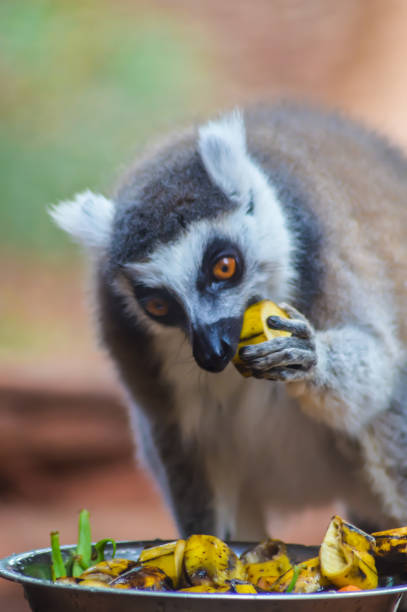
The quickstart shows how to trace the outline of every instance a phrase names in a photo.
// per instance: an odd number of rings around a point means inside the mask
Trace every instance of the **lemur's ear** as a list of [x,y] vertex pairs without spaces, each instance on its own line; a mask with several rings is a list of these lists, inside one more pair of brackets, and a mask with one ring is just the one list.
[[251,161],[247,152],[245,128],[242,115],[238,110],[226,115],[217,121],[212,121],[203,126],[199,130],[198,148],[205,168],[212,180],[226,195],[243,203],[250,197],[251,181]]
[[114,205],[112,201],[90,191],[86,191],[82,193],[77,194],[73,200],[61,202],[50,209],[49,213],[58,226],[64,230],[69,234],[77,241],[87,248],[100,250],[106,248],[109,243],[110,239],[114,210]]

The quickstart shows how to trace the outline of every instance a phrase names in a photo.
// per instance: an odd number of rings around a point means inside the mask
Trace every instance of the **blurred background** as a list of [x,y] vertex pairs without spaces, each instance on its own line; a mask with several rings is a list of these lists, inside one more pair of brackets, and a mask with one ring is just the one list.
[[[148,476],[135,465],[124,405],[117,383],[93,333],[86,291],[86,268],[80,252],[49,220],[47,206],[86,188],[110,194],[121,172],[149,140],[167,131],[229,108],[251,102],[293,97],[342,109],[388,135],[402,147],[407,147],[407,3],[402,0],[240,0],[163,1],[113,0],[2,0],[0,4],[0,259],[0,556],[48,545],[50,530],[60,529],[62,543],[74,543],[78,510],[86,506],[91,512],[94,538],[134,539],[175,536],[174,525]],[[284,518],[273,524],[273,535],[293,541],[318,544],[333,508],[323,508]],[[0,580],[0,609],[15,612],[28,611],[20,587]]]

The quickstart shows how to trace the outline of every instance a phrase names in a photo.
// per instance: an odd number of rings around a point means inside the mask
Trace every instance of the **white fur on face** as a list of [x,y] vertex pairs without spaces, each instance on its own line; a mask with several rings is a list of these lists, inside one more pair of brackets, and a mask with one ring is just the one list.
[[62,202],[52,208],[49,212],[56,224],[69,234],[77,241],[87,248],[100,250],[106,248],[109,244],[111,233],[114,211],[114,205],[112,201],[107,199],[103,196],[87,190],[87,191],[77,194],[73,200]]
[[[132,271],[136,280],[150,287],[166,287],[178,295],[192,322],[198,321],[202,324],[209,324],[221,318],[240,315],[248,299],[256,295],[278,301],[289,300],[295,279],[294,271],[291,262],[292,241],[285,226],[274,191],[269,185],[264,184],[261,189],[256,185],[255,209],[253,215],[247,214],[242,206],[233,211],[226,213],[213,220],[201,220],[194,223],[173,243],[159,246],[145,263],[130,263],[126,266]],[[207,307],[196,289],[197,279],[207,245],[216,237],[228,239],[239,247],[244,259],[245,271],[244,278],[238,287],[223,292],[216,302]]]

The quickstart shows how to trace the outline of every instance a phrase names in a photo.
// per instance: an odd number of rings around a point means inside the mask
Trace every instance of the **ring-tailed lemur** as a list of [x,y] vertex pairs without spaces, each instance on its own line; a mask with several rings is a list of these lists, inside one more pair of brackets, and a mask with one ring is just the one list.
[[[127,392],[139,448],[169,502],[182,535],[197,532],[257,540],[265,534],[264,507],[284,512],[341,498],[353,514],[380,528],[407,522],[407,162],[385,140],[338,115],[287,105],[245,112],[245,120],[236,112],[178,135],[145,155],[130,171],[112,201],[88,191],[56,206],[51,213],[58,224],[90,249],[95,263],[98,318],[102,337]],[[249,379],[241,377],[230,362],[236,349],[244,311],[250,304],[265,298],[284,305],[291,319],[274,319],[273,326],[293,332],[291,336],[244,348],[241,353],[256,375]]]

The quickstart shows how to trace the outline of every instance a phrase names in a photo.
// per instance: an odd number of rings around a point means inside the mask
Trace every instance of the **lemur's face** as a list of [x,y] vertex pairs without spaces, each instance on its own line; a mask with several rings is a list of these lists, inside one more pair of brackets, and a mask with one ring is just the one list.
[[244,227],[244,214],[236,212],[217,222],[204,220],[194,224],[173,243],[159,247],[150,257],[148,262],[127,264],[123,270],[128,286],[132,289],[137,305],[149,319],[160,325],[177,327],[182,329],[190,342],[194,358],[199,366],[211,372],[218,372],[224,369],[234,355],[238,344],[244,310],[250,304],[267,295],[266,280],[262,267],[256,256],[256,242],[252,243],[248,226]]
[[280,301],[287,300],[294,276],[291,260],[292,243],[275,191],[262,171],[249,156],[246,148],[244,124],[240,116],[233,115],[201,127],[197,140],[177,149],[167,147],[150,170],[135,174],[127,190],[119,194],[117,210],[114,203],[89,192],[79,195],[75,201],[60,204],[53,212],[54,220],[89,247],[106,252],[116,270],[115,287],[137,319],[141,317],[154,334],[165,326],[181,328],[190,342],[194,358],[200,367],[212,372],[223,371],[237,349],[244,311],[251,303],[264,298]]
[[238,243],[230,239],[217,237],[210,240],[205,245],[200,256],[194,257],[194,249],[189,249],[191,241],[185,240],[174,249],[169,249],[168,258],[160,259],[164,265],[163,273],[158,275],[163,283],[156,282],[154,287],[135,282],[134,289],[136,298],[146,314],[155,321],[164,325],[180,327],[190,340],[194,358],[199,366],[211,372],[217,372],[223,370],[235,353],[242,324],[243,312],[247,298],[243,283],[246,273],[245,258]]
[[160,244],[146,260],[139,262],[129,262],[122,268],[127,284],[127,301],[134,300],[137,306],[137,316],[146,315],[153,324],[151,328],[153,332],[157,329],[155,324],[181,328],[191,343],[193,356],[200,367],[211,372],[223,371],[237,350],[244,311],[251,303],[267,298],[279,301],[287,298],[287,260],[282,255],[281,237],[276,229],[276,216],[264,213],[274,195],[270,187],[263,191],[252,190],[249,200],[212,219],[203,219],[193,222],[175,239],[167,244]]
[[[145,259],[125,264],[125,270],[138,305],[149,318],[158,324],[181,327],[190,341],[194,358],[200,367],[212,372],[219,372],[225,368],[237,349],[244,311],[251,303],[264,298],[280,301],[287,298],[293,268],[290,261],[291,244],[275,191],[261,170],[247,154],[243,122],[238,115],[216,123],[210,123],[200,130],[196,153],[192,153],[191,159],[170,174],[162,176],[159,190],[150,188],[145,190],[152,200],[141,205],[144,215],[147,209],[152,217],[157,211],[157,202],[165,199],[164,208],[169,216],[181,217],[175,238],[157,243]],[[186,199],[188,204],[182,206],[182,213],[167,200]],[[150,220],[140,233],[142,241],[151,226]]]

